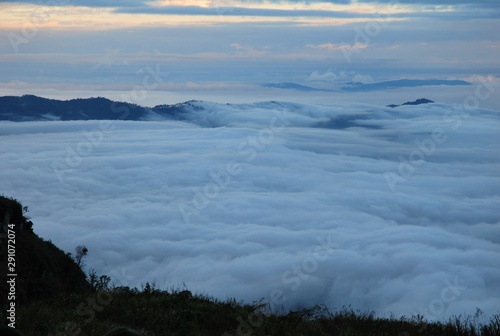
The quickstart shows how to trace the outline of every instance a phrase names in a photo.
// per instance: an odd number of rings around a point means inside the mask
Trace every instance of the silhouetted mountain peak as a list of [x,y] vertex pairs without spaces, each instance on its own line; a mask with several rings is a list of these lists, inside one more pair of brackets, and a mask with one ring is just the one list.
[[434,101],[424,98],[420,98],[418,99],[410,102],[410,101],[404,103],[400,105],[392,104],[386,106],[388,107],[394,108],[396,107],[408,105],[419,105],[423,104],[434,103]]

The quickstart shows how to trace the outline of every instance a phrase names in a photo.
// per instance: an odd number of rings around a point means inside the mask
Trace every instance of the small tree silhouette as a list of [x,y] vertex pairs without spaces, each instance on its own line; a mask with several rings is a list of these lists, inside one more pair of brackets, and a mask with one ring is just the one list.
[[108,275],[103,275],[99,276],[94,269],[90,269],[88,276],[88,281],[90,284],[94,292],[101,291],[105,291],[109,289],[109,283],[111,279]]
[[83,258],[87,255],[88,251],[88,249],[84,246],[80,246],[82,245],[78,246],[77,246],[75,250],[76,251],[75,258],[74,258],[76,263],[79,267],[83,269],[84,267],[84,263]]

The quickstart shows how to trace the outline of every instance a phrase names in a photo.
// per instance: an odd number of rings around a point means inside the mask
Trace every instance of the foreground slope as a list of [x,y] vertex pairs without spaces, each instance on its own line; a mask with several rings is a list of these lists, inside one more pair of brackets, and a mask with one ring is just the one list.
[[[456,317],[446,322],[427,323],[421,315],[398,319],[376,317],[373,312],[369,314],[347,308],[332,312],[322,305],[277,315],[267,303],[262,301],[251,304],[247,304],[231,299],[223,301],[199,294],[194,295],[188,290],[161,290],[147,282],[140,290],[123,286],[108,287],[107,282],[98,286],[90,276],[90,283],[86,282],[82,272],[69,256],[50,243],[43,241],[32,232],[31,222],[22,213],[23,207],[17,200],[1,196],[0,201],[1,228],[8,222],[16,225],[16,254],[18,269],[17,287],[18,299],[16,329],[26,336],[75,334],[100,336],[113,329],[116,333],[126,326],[144,335],[293,335],[397,335],[406,334],[456,336],[497,336],[500,332],[500,315],[493,316],[490,322],[479,324],[476,317]],[[1,329],[6,320],[4,305],[1,313],[0,332],[4,335],[11,335],[7,329]],[[1,262],[6,265],[4,235],[1,235]]]
[[[75,263],[71,257],[49,241],[44,240],[34,233],[32,229],[32,222],[24,216],[22,211],[23,207],[17,200],[0,195],[0,264],[5,268],[7,264],[7,234],[10,229],[9,224],[15,224],[15,263],[18,276],[16,284],[16,303],[22,306],[37,300],[46,300],[58,295],[69,295],[75,293],[85,293],[90,291],[90,287],[83,272]],[[2,294],[8,292],[8,285],[6,281],[0,281],[0,290]],[[6,274],[2,270],[2,277]]]

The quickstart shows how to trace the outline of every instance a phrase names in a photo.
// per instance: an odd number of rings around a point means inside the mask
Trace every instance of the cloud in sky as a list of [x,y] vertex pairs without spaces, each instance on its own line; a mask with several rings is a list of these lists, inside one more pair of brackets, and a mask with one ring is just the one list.
[[[461,105],[435,104],[394,109],[357,104],[323,106],[286,103],[223,105],[194,102],[185,122],[62,122],[2,123],[0,130],[0,190],[28,205],[38,233],[70,252],[82,243],[89,248],[88,266],[110,275],[116,283],[134,286],[153,281],[166,288],[184,283],[191,289],[224,298],[276,301],[275,307],[295,308],[321,303],[338,308],[346,305],[382,313],[406,314],[419,313],[436,320],[455,314],[474,313],[477,306],[487,314],[497,313],[500,302],[496,294],[500,276],[498,265],[500,254],[498,199],[500,187],[499,124],[497,112],[479,108],[468,114]],[[53,168],[67,169],[60,182]],[[358,127],[344,128],[346,120],[350,120]]]
[[323,73],[320,72],[316,70],[312,72],[308,78],[306,79],[307,81],[316,82],[333,82],[339,79],[346,79],[345,72],[338,74],[337,74],[329,69],[329,70]]
[[311,73],[306,79],[306,81],[311,82],[319,83],[323,82],[332,83],[361,82],[366,83],[374,82],[371,76],[353,72],[339,71],[335,71],[331,69],[326,70],[328,71],[323,72],[316,70]]
[[[498,8],[498,4],[494,5],[490,2],[479,5],[475,2],[464,1],[458,2],[435,1],[425,2],[403,1],[399,2],[365,1],[348,2],[342,1],[283,1],[275,2],[222,0],[218,1],[136,1],[132,0],[119,2],[113,1],[64,1],[46,4],[35,1],[0,1],[0,7],[3,3],[5,7],[4,13],[16,12],[18,8],[24,8],[24,14],[31,11],[23,7],[17,7],[23,4],[34,4],[32,11],[47,13],[61,7],[71,7],[78,11],[83,7],[99,9],[108,9],[94,14],[94,18],[98,16],[114,17],[109,13],[122,14],[121,19],[126,21],[123,13],[171,16],[204,16],[206,21],[210,17],[225,17],[228,22],[233,17],[237,17],[240,22],[244,20],[262,18],[269,20],[273,18],[289,19],[295,21],[299,18],[303,18],[305,22],[315,23],[315,19],[321,18],[325,20],[346,19],[355,20],[353,19],[373,20],[373,16],[383,16],[386,20],[405,19],[416,17],[426,18],[434,17],[462,19],[469,18],[498,18],[500,13],[494,8]],[[147,19],[136,17],[135,21],[147,23]],[[130,25],[134,20],[128,20]],[[2,17],[9,17],[5,13]],[[315,24],[321,24],[317,20]]]
[[366,17],[366,15],[348,11],[321,10],[311,9],[288,9],[287,7],[281,8],[271,8],[233,7],[220,7],[180,6],[159,6],[155,7],[149,6],[137,8],[131,7],[116,10],[117,13],[136,13],[159,14],[184,15],[203,15],[234,16],[269,17],[318,17],[341,18],[351,18]]
[[328,43],[316,45],[310,44],[306,45],[306,48],[316,49],[331,52],[341,52],[347,54],[351,54],[354,52],[358,52],[361,50],[368,48],[369,44],[358,42],[353,43],[355,44],[338,44]]
[[83,0],[58,0],[48,1],[26,0],[2,0],[0,3],[25,3],[38,5],[45,6],[73,6],[96,7],[134,7],[147,5],[153,2],[153,0],[121,0],[117,2],[116,0],[89,0],[91,1]]
[[[293,0],[281,1],[233,0],[222,0],[190,1],[168,0],[159,1],[149,0],[124,0],[118,2],[114,0],[95,0],[91,1],[77,0],[57,0],[45,4],[49,5],[74,6],[107,7],[129,7],[149,5],[160,5],[167,6],[171,5],[175,6],[180,5],[197,3],[205,6],[216,7],[226,7],[248,5],[272,6],[274,4],[285,4],[302,5],[312,7],[317,4],[338,4],[342,5],[357,4],[372,4],[374,3],[387,4],[387,1],[375,0],[360,0],[356,1],[346,0]],[[420,1],[410,0],[400,0],[392,2],[395,4],[405,4],[414,5],[418,3],[437,5],[446,5],[450,6],[461,5],[487,6],[494,7],[499,7],[498,1],[492,0],[484,0],[480,2],[471,0],[424,0]],[[44,4],[44,2],[33,0],[2,0],[0,3],[21,3]]]

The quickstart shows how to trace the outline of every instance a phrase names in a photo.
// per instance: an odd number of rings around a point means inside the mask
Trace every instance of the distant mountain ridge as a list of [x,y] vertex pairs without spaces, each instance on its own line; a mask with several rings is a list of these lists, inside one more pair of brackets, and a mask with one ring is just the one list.
[[270,83],[262,84],[263,87],[275,88],[282,89],[294,90],[301,91],[317,91],[330,92],[333,90],[328,90],[316,88],[295,83],[285,82],[281,83]]
[[472,85],[471,83],[461,80],[445,80],[433,79],[429,80],[409,79],[399,79],[401,80],[382,81],[384,82],[367,83],[351,82],[346,84],[342,89],[344,91],[371,91],[392,89],[401,88],[417,87],[426,86],[440,86],[444,85],[451,86],[463,86]]
[[[103,97],[80,99],[73,99],[64,101],[44,98],[32,95],[10,96],[0,97],[0,121],[11,121],[15,122],[59,120],[63,121],[76,120],[132,120],[136,121],[147,120],[159,120],[164,119],[195,122],[204,120],[203,113],[205,109],[209,115],[212,109],[224,106],[223,104],[211,104],[193,100],[172,105],[164,104],[149,108],[130,103],[113,101]],[[414,102],[407,102],[402,105],[415,105],[433,102],[422,97]],[[389,107],[396,107],[401,105],[389,105]],[[256,104],[257,108],[265,103]],[[207,118],[207,123],[213,126],[210,122]],[[271,105],[277,102],[270,102]]]
[[287,82],[277,83],[270,83],[262,84],[263,87],[310,92],[314,91],[329,92],[359,92],[383,90],[402,88],[429,86],[463,86],[472,85],[471,83],[461,80],[448,80],[432,79],[428,80],[412,79],[399,79],[401,80],[396,80],[377,82],[372,83],[352,82],[344,83],[340,87],[329,89],[321,88],[317,88],[296,83]]

